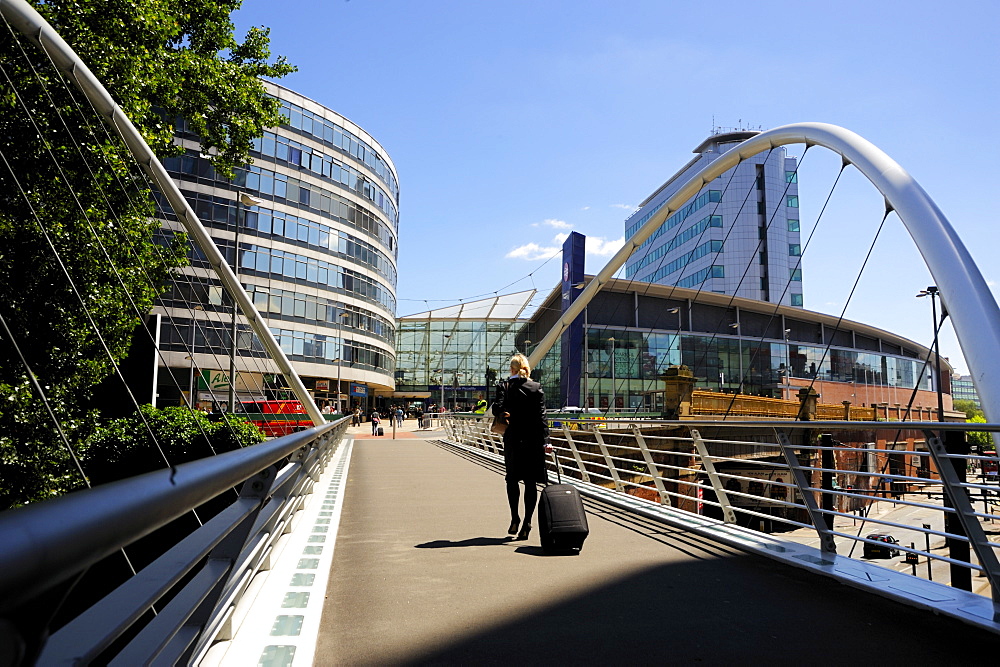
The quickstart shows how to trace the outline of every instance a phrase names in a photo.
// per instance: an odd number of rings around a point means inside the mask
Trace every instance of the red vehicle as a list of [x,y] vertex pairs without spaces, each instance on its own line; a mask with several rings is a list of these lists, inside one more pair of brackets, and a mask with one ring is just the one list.
[[266,437],[279,437],[298,431],[310,428],[314,425],[301,402],[297,400],[266,400],[262,401],[242,402],[243,412],[246,412],[250,421],[260,428]]

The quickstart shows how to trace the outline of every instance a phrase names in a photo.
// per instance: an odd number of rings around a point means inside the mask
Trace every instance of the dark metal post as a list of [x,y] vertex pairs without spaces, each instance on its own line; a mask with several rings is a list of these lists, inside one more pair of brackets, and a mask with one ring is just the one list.
[[[964,432],[954,431],[948,431],[944,433],[944,449],[948,454],[963,455],[969,454],[969,449]],[[950,563],[951,586],[957,588],[968,591],[972,591],[971,569]],[[946,541],[950,558],[957,561],[964,562],[970,562],[970,545],[968,541],[949,537]],[[967,535],[956,513],[945,513],[945,532],[959,536]],[[960,483],[966,483],[966,458],[954,458],[947,461],[944,465],[951,464]],[[944,506],[955,508],[956,504],[945,490],[944,499]],[[962,488],[956,488],[954,493],[966,493]]]
[[[927,573],[929,581],[933,581],[932,568],[932,559],[930,556],[931,549],[930,538],[930,533],[925,532],[925,548],[928,555],[927,560]],[[924,530],[928,532],[931,528],[931,524],[922,524]]]
[[[932,314],[934,325],[935,374],[935,381],[937,400],[938,417],[937,421],[944,422],[943,405],[943,389],[941,383],[941,367],[938,329],[939,325],[936,310],[936,301],[935,297],[939,294],[936,287],[932,288],[930,286],[927,290],[931,292]],[[964,465],[963,467],[963,482],[964,480]]]
[[827,470],[835,468],[835,462],[834,452],[827,447],[833,447],[833,439],[831,434],[821,434],[820,438],[821,454],[821,467],[824,469],[821,474],[821,487],[824,492],[821,497],[821,507],[824,511],[823,517],[828,529],[833,530],[834,518],[833,514],[825,513],[834,511],[834,496],[829,492],[833,490],[834,473]]

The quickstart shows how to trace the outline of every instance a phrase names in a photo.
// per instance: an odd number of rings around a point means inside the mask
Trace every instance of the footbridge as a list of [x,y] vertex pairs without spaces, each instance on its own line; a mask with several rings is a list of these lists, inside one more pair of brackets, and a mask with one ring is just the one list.
[[[36,83],[63,102],[23,106],[31,136],[67,131],[59,146],[113,146],[123,159],[92,166],[113,175],[129,154],[129,178],[114,179],[124,198],[136,188],[156,191],[190,241],[144,276],[158,290],[160,272],[190,256],[201,262],[183,285],[201,287],[206,296],[168,309],[165,329],[191,362],[189,378],[171,378],[193,393],[196,339],[218,341],[234,369],[241,326],[259,375],[296,394],[315,427],[179,465],[159,449],[165,468],[25,505],[0,513],[0,665],[230,665],[707,662],[842,664],[849,659],[911,664],[980,660],[1000,647],[1000,580],[996,454],[966,447],[966,432],[1000,432],[1000,424],[889,421],[734,420],[731,414],[673,420],[610,414],[599,423],[567,418],[553,420],[551,476],[578,486],[586,500],[592,533],[579,556],[546,556],[534,534],[524,541],[508,538],[501,444],[477,415],[445,414],[424,430],[411,421],[379,438],[341,418],[327,422],[234,269],[237,252],[225,257],[182,194],[110,94],[64,41],[22,0],[0,0],[0,13],[11,31],[24,35],[25,76],[42,66],[52,69]],[[704,185],[746,157],[792,142],[834,151],[871,181],[911,234],[941,292],[990,420],[996,421],[1000,402],[1000,312],[985,281],[943,214],[904,170],[859,136],[828,124],[802,123],[760,133],[703,168],[651,215],[530,353],[534,366],[625,261]],[[60,380],[50,349],[22,354],[38,338],[2,317],[0,335],[18,386],[4,385],[9,431],[0,434],[28,462],[39,451],[58,451],[89,485],[77,455],[86,442],[78,413],[64,413],[52,389]],[[81,312],[80,325],[108,355],[104,362],[126,381],[109,346],[127,348],[121,332],[105,326],[99,298],[84,298],[57,242],[44,263],[66,270],[52,279],[68,295],[62,313]],[[96,208],[76,200],[102,178],[66,182],[66,223],[89,245],[103,245],[118,223],[95,227],[85,218]],[[57,196],[31,184],[18,190],[24,215],[13,222],[50,236],[34,202]],[[86,121],[35,124],[35,116],[56,107]],[[127,319],[144,322],[149,310],[133,302]],[[159,333],[142,330],[155,350]],[[339,342],[337,364],[348,355]]]
[[[589,664],[624,659],[658,662],[749,662],[840,664],[848,657],[878,652],[901,664],[974,658],[1000,646],[989,551],[997,547],[991,507],[947,506],[947,481],[885,475],[863,489],[823,490],[822,467],[810,471],[793,423],[745,426],[741,443],[732,436],[742,427],[697,422],[684,427],[653,421],[606,424],[606,428],[566,421],[553,431],[560,474],[584,492],[592,532],[580,556],[545,556],[535,534],[520,542],[504,534],[507,522],[501,446],[477,416],[447,415],[432,429],[419,429],[414,421],[374,438],[368,425],[331,424],[320,438],[298,434],[177,468],[175,475],[155,473],[6,513],[0,518],[3,625],[7,664],[17,664],[17,649],[38,651],[37,664],[218,664],[227,665],[551,663],[565,660]],[[101,600],[83,601],[79,596],[97,596],[92,576],[108,576],[100,561],[196,505],[205,523]],[[723,471],[724,460],[738,460],[741,447],[795,455],[790,464],[767,457],[768,476]],[[235,485],[222,470],[261,468],[242,485],[239,498],[209,511],[204,495]],[[951,516],[962,516],[975,554],[961,564],[948,546]],[[891,532],[901,538],[897,557],[875,560],[864,549],[871,532]],[[735,481],[767,480],[752,502],[742,502]],[[961,590],[955,570],[971,573],[972,590]],[[822,428],[859,429],[859,425],[824,423]],[[691,491],[683,491],[684,470],[691,471]],[[916,432],[929,424],[892,424]],[[864,511],[847,509],[853,497]]]

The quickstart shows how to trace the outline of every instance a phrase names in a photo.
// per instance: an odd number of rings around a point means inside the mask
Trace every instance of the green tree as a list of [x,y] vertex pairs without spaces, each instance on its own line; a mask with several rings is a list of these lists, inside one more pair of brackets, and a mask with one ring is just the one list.
[[[978,445],[980,451],[984,451],[993,449],[993,440],[991,432],[967,432],[967,442],[972,445]],[[967,420],[967,422],[974,423],[987,423],[985,417],[981,414],[975,415]]]
[[[64,84],[40,49],[5,26],[0,29],[0,347],[0,509],[59,494],[82,483],[66,445],[87,441],[95,417],[84,409],[92,390],[127,352],[130,335],[164,289],[172,272],[187,262],[184,237],[158,238],[150,189],[121,144],[106,133],[80,96]],[[229,14],[242,4],[235,0],[38,0],[33,3],[103,83],[160,157],[178,152],[172,141],[175,117],[184,117],[221,173],[231,175],[233,167],[248,162],[252,139],[281,121],[278,102],[266,94],[259,77],[278,78],[294,70],[281,57],[271,62],[267,29],[253,28],[241,43],[235,39]],[[29,367],[48,399],[52,417],[29,379]]]
[[957,399],[953,401],[953,409],[956,411],[965,412],[967,420],[969,420],[976,416],[984,416],[983,411],[978,407],[974,401],[965,399]]

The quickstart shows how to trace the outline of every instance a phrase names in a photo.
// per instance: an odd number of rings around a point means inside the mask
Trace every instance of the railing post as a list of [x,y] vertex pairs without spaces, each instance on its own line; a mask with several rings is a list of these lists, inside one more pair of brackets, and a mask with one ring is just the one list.
[[605,461],[610,474],[614,481],[616,491],[623,492],[624,488],[617,470],[607,448],[599,429],[595,425],[594,434]]
[[702,461],[703,466],[708,476],[714,491],[723,511],[725,523],[736,523],[737,519],[734,511],[724,487],[714,465],[714,461],[710,456],[706,445],[697,429],[689,429],[696,449]]
[[811,523],[818,533],[820,541],[821,551],[824,555],[836,555],[836,546],[832,532],[826,523],[813,495],[810,484],[806,477],[803,469],[786,434],[778,431],[777,436],[782,453],[790,470],[791,476],[795,483],[806,507]]
[[[823,510],[831,512],[834,510],[834,496],[830,493],[833,489],[834,473],[827,471],[835,468],[835,458],[833,448],[833,439],[831,434],[821,434],[821,466],[823,470],[821,474],[821,487],[824,491],[821,495],[821,506]],[[833,514],[824,513],[823,518],[828,529],[833,530],[834,518]]]
[[661,504],[672,506],[672,504],[659,473],[658,469],[654,462],[650,451],[647,446],[637,424],[631,424],[630,427],[642,453],[648,469],[660,497]]
[[570,430],[566,421],[563,421],[563,430],[566,440],[575,459],[583,482],[590,483],[589,475],[585,467],[575,442],[570,434]]
[[492,417],[487,417],[482,423],[483,433],[489,450],[493,453],[499,455],[500,453],[497,443],[499,438],[502,443],[502,436],[499,435],[492,432],[491,428],[492,422]]
[[[956,512],[946,514],[945,532],[967,536],[970,542],[964,543],[966,550],[964,560],[968,561],[968,544],[972,547],[991,586],[994,613],[993,620],[1000,621],[1000,564],[974,512],[971,501],[964,487],[966,459],[960,457],[969,452],[963,433],[947,431],[945,435],[950,441],[943,441],[931,431],[925,431],[928,447],[940,475],[944,490],[946,506],[950,505]],[[952,585],[958,588],[965,588],[954,584],[966,579],[971,590],[971,571],[966,568],[958,568],[959,572],[952,566]],[[956,548],[960,540],[949,540],[950,558],[959,559],[960,549]],[[954,523],[948,521],[950,516]]]

